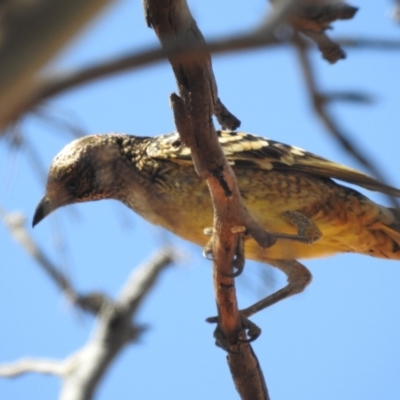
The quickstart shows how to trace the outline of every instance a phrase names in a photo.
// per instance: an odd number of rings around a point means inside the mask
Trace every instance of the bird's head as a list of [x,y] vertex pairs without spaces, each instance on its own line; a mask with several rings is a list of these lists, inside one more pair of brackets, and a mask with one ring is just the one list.
[[111,141],[108,141],[106,135],[94,135],[85,137],[76,140],[65,146],[57,156],[52,161],[48,177],[45,195],[37,206],[33,219],[33,227],[53,211],[62,206],[75,203],[102,199],[107,198],[112,198],[116,188],[116,183],[114,174],[115,160],[118,160],[119,149],[117,145]]

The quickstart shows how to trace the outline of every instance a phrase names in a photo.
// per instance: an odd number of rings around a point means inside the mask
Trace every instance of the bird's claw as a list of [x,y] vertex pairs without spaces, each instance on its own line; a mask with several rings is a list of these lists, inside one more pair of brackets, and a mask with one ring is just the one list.
[[245,331],[247,339],[242,339],[240,338],[237,340],[243,343],[249,343],[255,341],[261,334],[261,328],[246,317],[241,313],[241,320],[243,328]]
[[258,338],[261,334],[261,330],[256,324],[251,321],[244,315],[240,313],[241,324],[244,331],[245,340],[242,338],[243,332],[240,333],[237,339],[237,343],[233,344],[227,341],[220,327],[219,321],[218,317],[210,317],[206,319],[206,322],[211,323],[217,323],[217,326],[214,332],[214,337],[216,340],[215,344],[226,351],[231,354],[236,354],[237,352],[232,350],[232,346],[236,345],[239,343],[248,343],[252,342]]

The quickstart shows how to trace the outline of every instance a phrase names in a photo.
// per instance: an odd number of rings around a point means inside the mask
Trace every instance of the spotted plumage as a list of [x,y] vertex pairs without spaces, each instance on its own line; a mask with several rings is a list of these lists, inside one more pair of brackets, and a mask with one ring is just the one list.
[[[322,177],[338,179],[353,184],[358,185],[370,190],[384,193],[395,196],[400,196],[400,190],[387,186],[356,170],[333,162],[295,146],[287,145],[279,142],[242,132],[230,131],[218,131],[219,142],[224,153],[231,165],[239,164],[244,166],[266,170],[278,169],[283,170],[288,170],[299,172],[303,172]],[[190,149],[181,145],[178,133],[177,132],[167,135],[150,138],[145,153],[150,157],[158,159],[174,159],[178,162],[191,162]]]
[[[278,241],[267,249],[260,248],[252,239],[246,241],[245,250],[246,257],[276,266],[288,275],[290,281],[285,293],[273,298],[268,305],[303,289],[310,280],[311,274],[296,259],[320,257],[343,252],[352,252],[390,259],[400,259],[400,223],[397,211],[377,204],[355,190],[335,182],[331,178],[394,196],[400,197],[400,190],[384,184],[358,171],[325,159],[301,149],[264,138],[240,132],[220,131],[218,135],[221,147],[228,161],[232,165],[245,206],[256,221],[266,230],[278,234]],[[111,134],[87,136],[69,144],[56,156],[51,165],[47,185],[46,194],[36,210],[33,223],[37,223],[60,206],[78,202],[112,198],[119,200],[153,224],[160,225],[183,238],[203,246],[209,240],[202,231],[212,225],[213,213],[207,185],[197,175],[193,167],[190,150],[182,144],[177,133],[153,137],[139,137],[122,134]]]

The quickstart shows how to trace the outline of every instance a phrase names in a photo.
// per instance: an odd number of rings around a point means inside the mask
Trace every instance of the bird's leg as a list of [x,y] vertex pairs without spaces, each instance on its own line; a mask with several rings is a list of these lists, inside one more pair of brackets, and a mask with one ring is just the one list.
[[[287,275],[288,284],[283,288],[261,300],[249,307],[240,311],[243,328],[246,330],[249,337],[248,341],[254,341],[261,333],[261,329],[247,318],[258,312],[286,298],[303,291],[307,285],[311,282],[312,276],[308,269],[296,260],[268,260],[268,263],[278,268]],[[218,317],[209,317],[206,321],[210,323],[218,323]]]
[[249,317],[262,310],[282,300],[295,294],[301,293],[312,280],[312,276],[309,270],[303,265],[296,260],[268,260],[268,264],[276,267],[286,274],[288,283],[285,287],[270,295],[247,308],[240,311],[244,317]]
[[[307,217],[302,213],[298,211],[287,211],[281,214],[282,218],[297,228],[297,234],[290,234],[274,232],[267,232],[277,239],[284,239],[297,241],[308,244],[311,244],[317,241],[321,238],[322,234],[318,227]],[[204,234],[212,237],[203,248],[203,254],[205,258],[212,260],[212,242],[213,228],[209,227],[204,229]],[[243,242],[248,238],[244,227],[236,227],[238,228],[237,232],[243,233],[243,237],[239,240],[238,245],[243,247]],[[244,250],[242,247],[242,252],[238,247],[237,253],[242,254],[244,259]],[[243,267],[237,269],[242,271]]]
[[[281,214],[282,218],[297,228],[297,234],[290,234],[274,232],[268,232],[277,239],[283,239],[292,240],[308,244],[311,244],[317,241],[321,238],[322,234],[318,227],[307,217],[302,213],[298,211],[287,211]],[[203,255],[208,259],[212,259],[212,237],[203,249]],[[204,228],[204,234],[208,236],[213,236],[213,228]],[[239,241],[239,246],[243,246],[243,241],[249,237],[244,230],[243,232],[243,236]],[[237,253],[244,254],[244,252],[238,249]],[[238,270],[242,271],[244,267],[237,267]],[[237,275],[234,276],[240,275],[240,271]],[[237,228],[243,228],[242,226]]]
[[321,238],[322,234],[318,227],[307,217],[299,211],[287,211],[281,214],[282,218],[291,224],[298,228],[297,234],[272,233],[276,238],[281,239],[287,239],[302,242],[307,244],[311,244],[317,241]]
[[[254,341],[261,333],[261,329],[247,318],[252,315],[288,297],[303,291],[307,285],[311,282],[312,276],[308,269],[296,260],[268,260],[268,263],[278,268],[287,275],[288,284],[283,288],[261,300],[249,307],[240,311],[242,325],[249,339],[245,340],[239,339],[239,341]],[[302,213],[297,211],[288,211],[282,214],[282,218],[286,220],[297,227],[298,231],[295,235],[291,234],[273,233],[276,238],[294,240],[306,243],[311,244],[321,238],[322,234],[316,225]],[[238,276],[244,270],[244,241],[246,237],[245,233],[241,233],[241,236],[238,241],[235,257],[233,265],[237,270],[233,276]],[[218,345],[224,348],[227,348],[218,326],[215,333]],[[212,254],[211,240],[205,247],[203,253],[208,255]],[[210,317],[205,320],[211,323],[218,323],[218,317]],[[212,228],[205,230],[205,234],[212,235]]]

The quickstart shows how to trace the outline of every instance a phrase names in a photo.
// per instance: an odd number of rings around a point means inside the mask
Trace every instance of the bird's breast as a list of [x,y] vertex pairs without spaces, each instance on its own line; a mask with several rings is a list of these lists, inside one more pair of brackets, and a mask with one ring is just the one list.
[[[254,219],[265,229],[270,232],[296,234],[298,229],[282,217],[282,213],[289,211],[300,211],[316,224],[322,233],[322,237],[317,243],[310,245],[291,240],[280,240],[269,249],[262,249],[251,239],[246,242],[246,257],[260,261],[265,261],[269,259],[297,259],[327,256],[338,252],[357,251],[352,244],[357,244],[357,234],[365,231],[359,217],[366,212],[361,209],[362,203],[355,192],[328,180],[303,174],[235,167],[235,172],[239,188],[246,207]],[[209,239],[204,233],[204,229],[213,226],[213,210],[210,196],[206,183],[199,178],[192,167],[179,165],[150,184],[143,193],[132,193],[128,205],[150,222],[162,226],[177,235],[191,242],[204,246]]]

